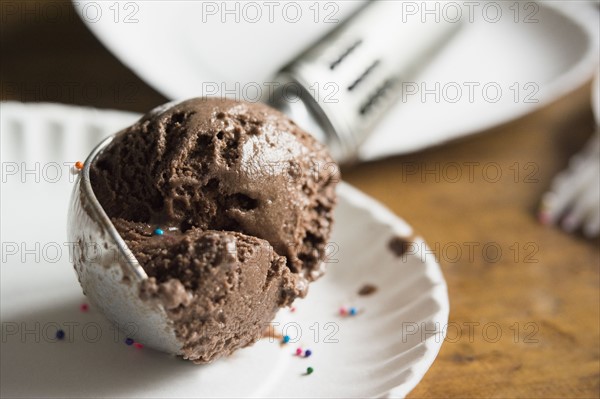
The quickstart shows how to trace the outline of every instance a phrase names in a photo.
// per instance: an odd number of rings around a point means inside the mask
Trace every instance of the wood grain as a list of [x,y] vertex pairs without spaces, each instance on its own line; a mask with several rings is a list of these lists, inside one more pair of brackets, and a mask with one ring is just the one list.
[[[448,283],[451,306],[448,336],[434,365],[410,396],[414,398],[461,397],[515,397],[530,398],[600,397],[599,267],[600,261],[599,241],[568,235],[556,229],[541,227],[534,214],[541,194],[548,187],[554,174],[565,166],[569,157],[581,147],[594,128],[589,102],[589,85],[553,105],[517,121],[470,138],[418,153],[360,165],[343,171],[345,180],[379,200],[414,226],[427,240],[439,259]],[[65,10],[63,17],[55,20],[3,9],[1,46],[2,50],[1,95],[2,100],[35,101],[52,101],[143,112],[165,101],[164,97],[146,85],[109,53],[70,11],[69,3],[52,2]],[[399,127],[399,134],[411,135],[410,127]]]

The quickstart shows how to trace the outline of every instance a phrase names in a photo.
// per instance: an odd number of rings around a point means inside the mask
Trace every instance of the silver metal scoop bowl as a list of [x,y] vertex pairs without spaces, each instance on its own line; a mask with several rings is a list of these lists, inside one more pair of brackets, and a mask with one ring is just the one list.
[[181,354],[182,344],[177,338],[173,326],[161,304],[151,301],[143,301],[139,296],[141,282],[148,277],[115,228],[94,194],[90,181],[90,167],[96,157],[112,140],[113,136],[104,140],[94,149],[86,160],[75,184],[69,208],[67,233],[70,242],[75,243],[73,257],[75,269],[84,292],[92,304],[99,308],[115,325],[128,333],[129,337],[150,347],[172,354]]

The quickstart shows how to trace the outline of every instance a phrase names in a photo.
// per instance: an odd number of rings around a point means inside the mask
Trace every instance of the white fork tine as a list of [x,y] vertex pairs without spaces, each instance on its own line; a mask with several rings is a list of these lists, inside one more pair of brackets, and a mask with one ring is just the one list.
[[539,216],[542,223],[547,224],[555,224],[564,216],[561,223],[561,227],[568,232],[573,232],[585,224],[585,233],[589,236],[594,236],[598,234],[598,230],[595,226],[595,216],[600,205],[600,132],[593,136],[582,151],[574,156],[567,169],[561,172],[554,179],[551,190],[543,195]]

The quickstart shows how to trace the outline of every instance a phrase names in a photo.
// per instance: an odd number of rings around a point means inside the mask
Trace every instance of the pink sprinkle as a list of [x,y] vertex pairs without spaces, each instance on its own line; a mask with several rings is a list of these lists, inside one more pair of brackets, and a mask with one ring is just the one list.
[[297,348],[296,351],[296,355],[299,356],[302,354],[302,350],[301,348]]
[[293,306],[290,310],[292,313],[296,311],[296,308],[294,307]]
[[89,305],[85,303],[82,303],[80,306],[80,310],[83,312],[87,312],[89,309]]
[[143,344],[136,342],[132,345],[135,345],[133,346],[139,349],[142,349],[143,348]]
[[340,315],[344,316],[347,315],[347,309],[345,307],[341,307],[339,310]]
[[540,211],[538,215],[538,219],[541,224],[545,225],[549,225],[550,223],[550,216],[547,212],[543,211]]

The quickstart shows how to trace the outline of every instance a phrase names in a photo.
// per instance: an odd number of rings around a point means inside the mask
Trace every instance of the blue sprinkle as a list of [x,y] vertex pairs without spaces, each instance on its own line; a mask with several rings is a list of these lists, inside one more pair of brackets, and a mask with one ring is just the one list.
[[164,233],[164,231],[162,229],[158,228],[154,230],[154,234],[157,235],[163,235]]
[[64,339],[65,335],[65,332],[61,329],[56,332],[56,338],[60,340]]
[[310,350],[306,350],[304,354],[305,357],[310,357],[312,353],[312,351]]
[[352,307],[351,309],[350,307],[349,314],[353,316],[357,314],[357,309],[354,307]]
[[286,336],[283,337],[283,343],[289,343],[290,339],[290,337],[286,335]]
[[126,345],[130,345],[129,346],[133,344],[134,342],[134,340],[130,338],[127,338],[125,341]]

